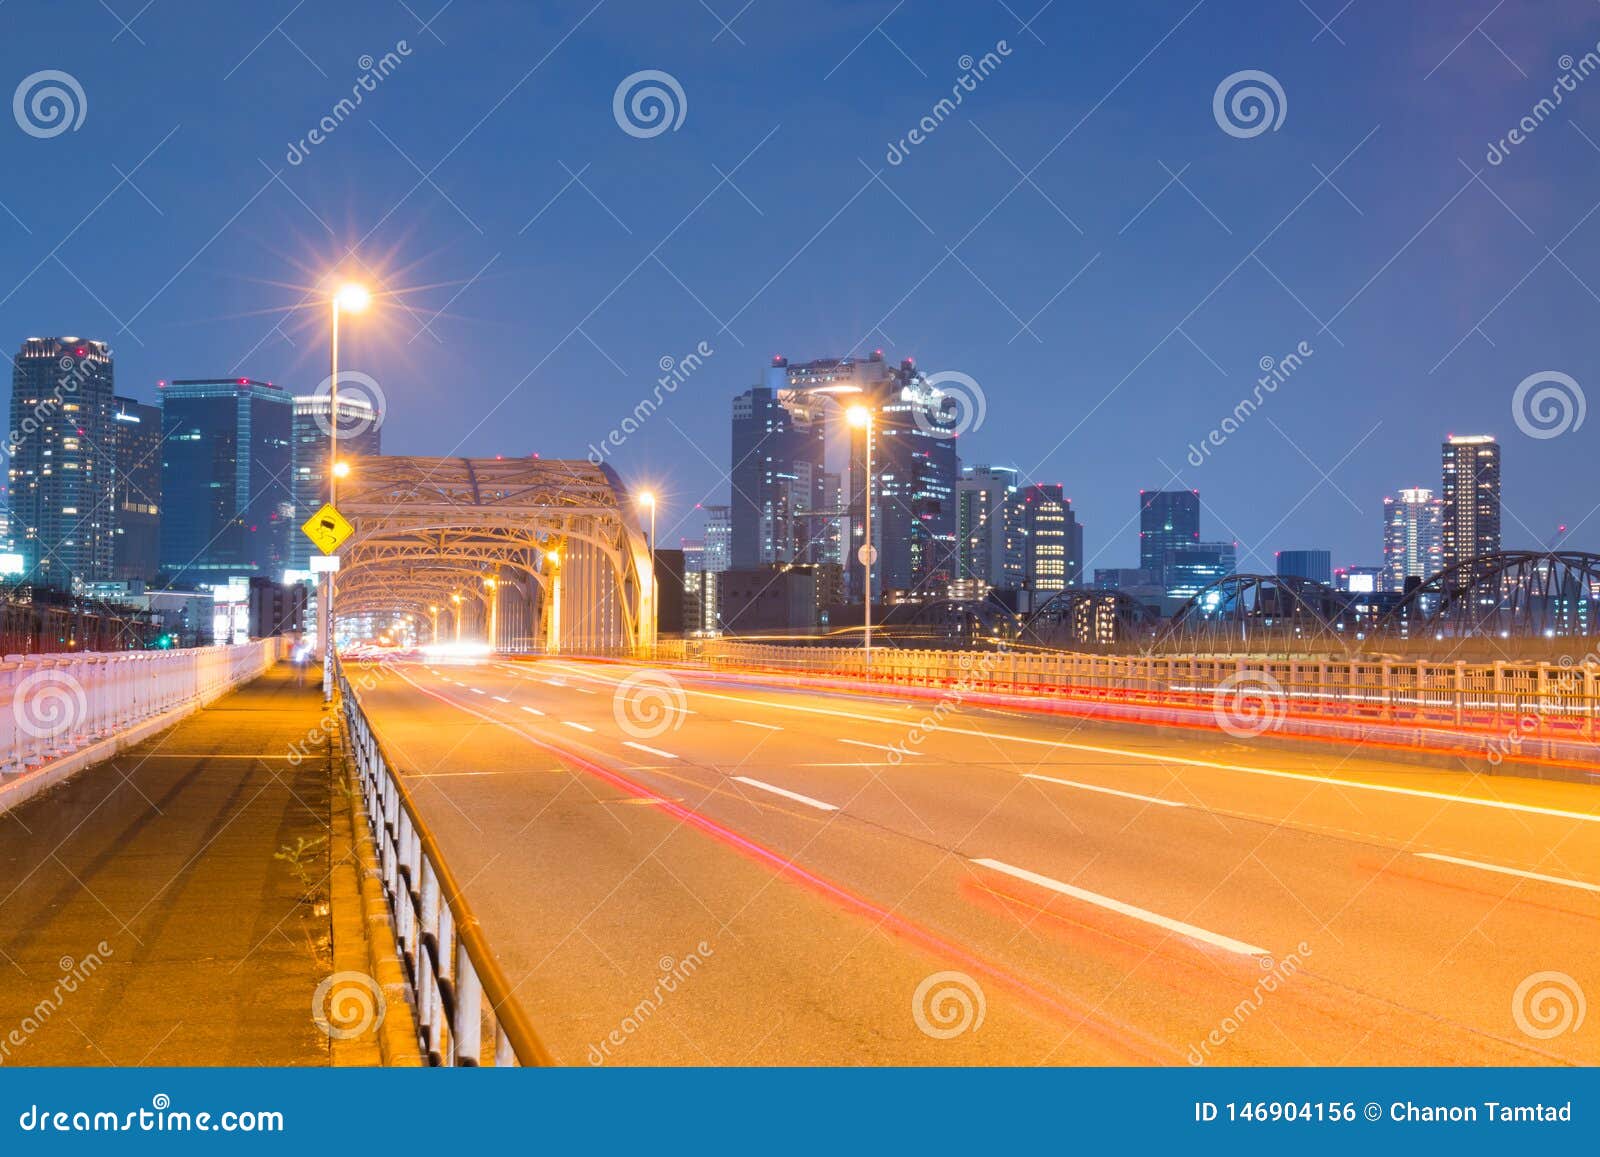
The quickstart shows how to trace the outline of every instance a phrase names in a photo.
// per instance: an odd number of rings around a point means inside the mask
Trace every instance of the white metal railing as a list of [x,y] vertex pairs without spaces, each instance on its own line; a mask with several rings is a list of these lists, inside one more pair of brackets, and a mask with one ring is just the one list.
[[555,1063],[521,1009],[433,835],[372,728],[341,662],[338,683],[349,745],[356,764],[398,944],[408,971],[423,1047],[433,1064],[459,1066],[547,1066]]
[[1228,697],[1242,695],[1260,702],[1273,718],[1273,731],[1329,734],[1328,723],[1386,725],[1464,740],[1467,747],[1508,758],[1539,753],[1600,763],[1600,659],[1593,653],[1552,662],[1443,662],[1390,658],[1207,656],[1110,656],[1064,653],[874,649],[869,663],[863,649],[708,640],[657,648],[657,659],[706,663],[713,668],[805,673],[887,685],[1041,697],[1067,703],[1166,709],[1193,714],[1200,723],[1226,709]]
[[22,774],[163,714],[187,706],[197,706],[262,673],[281,655],[282,640],[270,639],[244,644],[161,651],[11,655],[0,661],[0,701],[10,709],[0,708],[0,772],[9,777]]

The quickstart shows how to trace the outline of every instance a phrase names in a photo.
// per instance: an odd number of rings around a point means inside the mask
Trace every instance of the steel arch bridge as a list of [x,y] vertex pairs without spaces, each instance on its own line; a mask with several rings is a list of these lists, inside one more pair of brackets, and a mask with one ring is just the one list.
[[1348,650],[1356,644],[1355,638],[1343,631],[1349,600],[1328,585],[1307,578],[1253,574],[1234,574],[1219,579],[1198,590],[1176,613],[1156,640],[1157,649],[1176,651],[1229,651],[1283,648],[1298,649],[1317,644]]
[[1106,648],[1149,641],[1154,635],[1160,620],[1159,608],[1139,601],[1123,591],[1078,589],[1058,592],[1029,615],[1021,626],[1021,641],[1038,646],[1060,648]]
[[341,549],[334,604],[338,620],[389,614],[444,616],[452,631],[494,624],[497,646],[515,632],[547,649],[593,653],[632,652],[654,644],[656,619],[649,547],[637,524],[635,502],[613,470],[581,460],[494,459],[370,456],[351,458],[351,475],[340,484],[337,505],[356,531]]
[[1589,637],[1600,635],[1600,555],[1583,551],[1500,551],[1464,560],[1429,577],[1384,617],[1379,631],[1387,637],[1465,638],[1474,637]]
[[886,609],[877,625],[886,635],[954,642],[969,641],[992,641],[998,638],[1009,638],[1015,633],[1016,617],[1010,609],[992,597],[975,598],[935,598],[920,602],[895,604]]

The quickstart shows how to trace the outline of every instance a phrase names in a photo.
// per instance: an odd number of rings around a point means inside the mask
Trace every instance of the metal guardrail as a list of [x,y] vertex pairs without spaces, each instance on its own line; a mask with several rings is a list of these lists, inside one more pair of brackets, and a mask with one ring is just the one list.
[[1557,662],[1429,662],[1420,660],[1218,656],[1112,656],[991,651],[874,650],[869,665],[861,648],[835,648],[709,640],[693,642],[671,658],[731,669],[810,673],[882,684],[1036,696],[1080,703],[1179,709],[1197,714],[1226,710],[1225,698],[1240,694],[1260,701],[1286,724],[1343,722],[1406,727],[1470,738],[1479,749],[1507,758],[1545,754],[1555,759],[1586,752],[1585,762],[1600,762],[1600,656],[1590,654]]
[[265,671],[281,655],[287,640],[275,638],[240,644],[162,651],[12,655],[0,662],[0,701],[10,705],[10,711],[0,709],[0,774],[18,776],[175,709],[204,702]]
[[432,1064],[450,1066],[550,1066],[556,1063],[513,996],[513,992],[436,841],[384,747],[375,734],[341,665],[338,675],[340,701],[365,800],[398,943],[407,968],[424,1048]]

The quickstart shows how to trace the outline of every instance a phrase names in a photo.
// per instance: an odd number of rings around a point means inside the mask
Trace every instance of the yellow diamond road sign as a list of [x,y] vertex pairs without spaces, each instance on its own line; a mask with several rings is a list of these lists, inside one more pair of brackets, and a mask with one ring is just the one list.
[[331,504],[324,504],[301,528],[308,538],[325,554],[332,554],[354,531],[352,524]]

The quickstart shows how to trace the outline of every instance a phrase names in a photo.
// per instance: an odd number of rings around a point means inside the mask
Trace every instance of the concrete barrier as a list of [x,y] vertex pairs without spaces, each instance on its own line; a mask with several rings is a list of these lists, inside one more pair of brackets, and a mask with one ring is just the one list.
[[163,651],[52,654],[6,657],[0,664],[0,810],[6,811],[48,787],[160,731],[263,672],[285,655],[290,640],[274,638],[243,644]]

